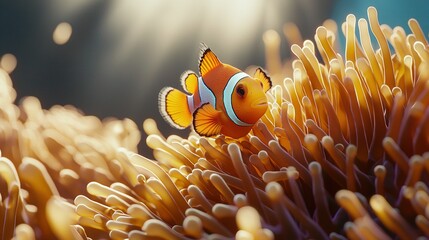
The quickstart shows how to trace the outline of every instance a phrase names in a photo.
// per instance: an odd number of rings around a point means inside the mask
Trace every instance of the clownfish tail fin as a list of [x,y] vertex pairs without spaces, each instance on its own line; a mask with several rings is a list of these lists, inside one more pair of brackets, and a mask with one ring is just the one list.
[[176,89],[169,87],[165,87],[160,91],[159,96],[159,110],[164,119],[172,126],[181,129],[188,127],[192,122],[192,114],[190,111],[188,104],[188,95]]

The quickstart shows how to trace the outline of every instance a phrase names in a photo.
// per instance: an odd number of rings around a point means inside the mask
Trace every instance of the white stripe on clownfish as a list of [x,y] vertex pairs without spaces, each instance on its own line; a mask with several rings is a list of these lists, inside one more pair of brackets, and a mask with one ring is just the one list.
[[231,76],[232,77],[228,80],[227,84],[224,89],[223,94],[223,101],[226,112],[228,116],[236,125],[241,126],[250,126],[254,125],[241,121],[236,114],[233,108],[232,103],[232,95],[234,92],[235,87],[238,82],[242,79],[246,77],[250,77],[249,75],[243,72],[239,72]]
[[191,113],[192,112],[195,110],[194,99],[194,95],[187,95],[187,99],[188,107]]
[[[212,91],[205,83],[202,77],[199,77],[198,80],[198,89],[200,97],[201,102],[200,105],[201,105],[208,102],[209,103],[216,109],[216,97],[214,93]],[[197,108],[200,106],[194,106]],[[193,111],[196,109],[192,109]]]

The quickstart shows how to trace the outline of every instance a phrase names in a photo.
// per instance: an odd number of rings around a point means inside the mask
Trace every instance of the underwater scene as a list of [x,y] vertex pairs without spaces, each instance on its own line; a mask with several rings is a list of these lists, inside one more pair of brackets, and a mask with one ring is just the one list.
[[0,21],[6,25],[0,35],[0,239],[306,239],[429,239],[429,22],[424,12],[428,4],[381,1],[365,1],[347,4],[339,1],[193,1],[125,1],[60,2],[47,0],[32,4],[20,0],[13,3],[0,3]]

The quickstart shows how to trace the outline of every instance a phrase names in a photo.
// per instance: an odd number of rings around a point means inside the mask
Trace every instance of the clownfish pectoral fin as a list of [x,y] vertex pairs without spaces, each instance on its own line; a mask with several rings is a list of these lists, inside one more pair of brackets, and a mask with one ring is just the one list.
[[174,127],[181,129],[188,127],[192,122],[192,115],[189,109],[188,102],[186,94],[176,89],[170,87],[166,87],[161,90],[159,94],[159,108],[160,112],[163,117],[168,123]]
[[264,92],[266,92],[272,87],[272,83],[270,78],[268,75],[262,68],[258,67],[256,70],[255,75],[254,73],[254,78],[261,82],[263,89]]
[[193,123],[195,131],[199,134],[199,135],[208,137],[213,136],[220,134],[222,126],[221,121],[220,111],[217,111],[211,104],[207,103],[205,103],[194,112],[194,116]]
[[216,67],[222,64],[215,54],[211,51],[211,49],[207,47],[203,42],[201,52],[199,63],[199,68],[201,76],[203,76],[210,71]]
[[190,71],[185,71],[181,76],[181,83],[184,90],[191,94],[193,94],[197,91],[198,87],[198,77],[194,72]]

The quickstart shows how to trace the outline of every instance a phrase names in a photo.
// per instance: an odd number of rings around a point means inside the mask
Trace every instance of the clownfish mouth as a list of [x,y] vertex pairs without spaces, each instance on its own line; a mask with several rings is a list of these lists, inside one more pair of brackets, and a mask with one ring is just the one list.
[[263,99],[260,99],[256,101],[253,102],[252,107],[256,108],[263,107],[267,106],[268,104],[266,98],[261,98]]

